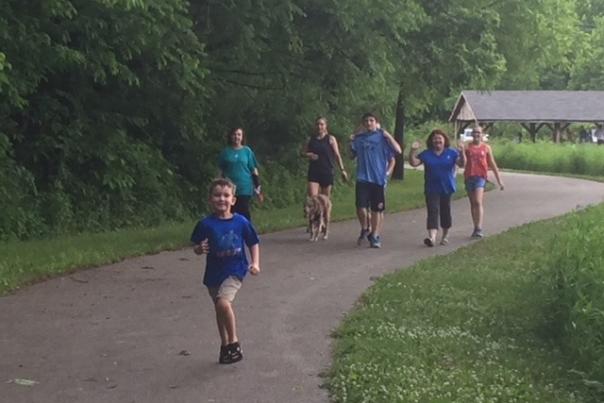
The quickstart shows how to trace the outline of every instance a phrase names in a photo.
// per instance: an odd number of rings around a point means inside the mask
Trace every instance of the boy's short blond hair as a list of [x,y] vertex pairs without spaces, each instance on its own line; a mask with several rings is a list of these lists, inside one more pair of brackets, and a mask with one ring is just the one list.
[[232,189],[233,194],[237,193],[236,192],[236,186],[230,179],[226,178],[215,178],[210,184],[208,190],[208,194],[211,195],[213,191],[216,187],[227,187]]

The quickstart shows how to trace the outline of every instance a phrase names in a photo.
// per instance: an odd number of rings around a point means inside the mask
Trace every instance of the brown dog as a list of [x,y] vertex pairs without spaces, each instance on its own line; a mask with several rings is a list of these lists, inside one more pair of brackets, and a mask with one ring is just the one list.
[[321,194],[310,197],[307,198],[304,205],[304,216],[308,218],[308,227],[310,234],[310,242],[318,241],[319,233],[323,233],[323,239],[327,239],[332,206],[330,199],[326,195]]

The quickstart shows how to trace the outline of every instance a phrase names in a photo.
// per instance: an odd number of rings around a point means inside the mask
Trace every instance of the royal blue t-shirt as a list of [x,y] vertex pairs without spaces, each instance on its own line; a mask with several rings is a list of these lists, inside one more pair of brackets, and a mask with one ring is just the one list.
[[248,263],[245,251],[245,246],[250,247],[259,243],[259,239],[253,226],[244,216],[234,213],[232,219],[220,219],[212,215],[200,220],[195,227],[191,236],[191,242],[198,245],[203,239],[208,239],[210,250],[206,259],[206,267],[203,282],[207,287],[218,287],[230,276],[234,276],[242,280],[248,271]]
[[351,146],[353,154],[357,159],[357,182],[367,182],[379,185],[384,186],[386,182],[386,172],[388,163],[397,153],[385,136],[383,130],[380,129],[375,131],[363,133],[355,136]]
[[417,156],[424,164],[425,194],[443,194],[448,195],[452,194],[456,191],[455,168],[459,154],[457,150],[446,147],[440,155],[435,154],[432,150],[428,149],[423,151]]

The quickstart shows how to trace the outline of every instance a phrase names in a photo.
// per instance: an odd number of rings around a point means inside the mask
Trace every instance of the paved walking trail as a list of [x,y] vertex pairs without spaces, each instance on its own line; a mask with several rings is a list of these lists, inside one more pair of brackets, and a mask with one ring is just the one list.
[[[307,234],[300,228],[262,236],[262,273],[257,277],[248,277],[236,302],[239,332],[245,357],[242,362],[228,366],[217,365],[218,346],[212,306],[201,282],[203,260],[189,249],[130,259],[120,263],[88,270],[37,284],[0,299],[0,402],[86,403],[131,402],[151,403],[246,402],[327,402],[328,398],[321,375],[330,365],[330,333],[376,276],[407,266],[428,256],[447,253],[470,243],[471,223],[467,199],[453,202],[454,225],[448,246],[423,247],[425,212],[420,210],[386,216],[383,248],[378,250],[355,246],[358,224],[354,221],[333,224],[330,240],[313,244],[306,241]],[[531,221],[555,216],[589,204],[604,201],[604,184],[573,179],[505,173],[506,190],[487,193],[486,232],[492,234]],[[22,386],[16,379],[34,380],[33,386]]]

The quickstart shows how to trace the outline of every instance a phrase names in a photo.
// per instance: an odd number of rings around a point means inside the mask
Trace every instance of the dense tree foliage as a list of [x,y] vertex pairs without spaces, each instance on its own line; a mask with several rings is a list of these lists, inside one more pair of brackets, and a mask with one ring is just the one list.
[[[242,125],[260,159],[265,181],[285,187],[305,170],[298,151],[311,131],[315,116],[327,115],[333,133],[343,140],[367,109],[382,114],[386,128],[445,118],[453,100],[462,87],[516,89],[602,89],[604,78],[602,47],[604,36],[604,2],[600,0],[353,0],[35,0],[29,1],[5,0],[0,3],[0,205],[0,239],[32,237],[56,233],[147,225],[198,214],[205,204],[205,184],[217,173],[215,159],[230,126]],[[295,203],[296,192],[274,192],[270,204]]]

